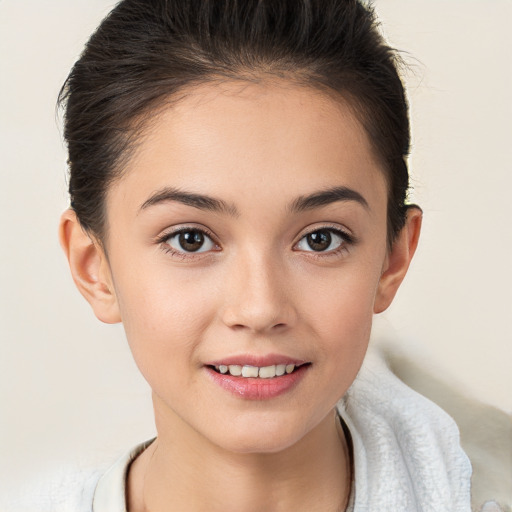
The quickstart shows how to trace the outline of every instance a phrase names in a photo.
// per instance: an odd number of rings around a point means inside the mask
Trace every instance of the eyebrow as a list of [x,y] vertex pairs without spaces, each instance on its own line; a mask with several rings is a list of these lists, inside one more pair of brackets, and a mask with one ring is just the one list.
[[300,212],[328,205],[329,204],[340,201],[354,201],[358,203],[368,210],[370,209],[367,201],[360,193],[352,189],[341,186],[326,189],[306,196],[301,196],[294,200],[289,206],[289,210],[293,212]]
[[[172,187],[165,187],[151,195],[141,206],[139,212],[152,206],[170,201],[174,201],[203,210],[229,214],[234,217],[238,216],[239,212],[235,205],[226,202],[220,199],[201,194],[188,192]],[[352,189],[345,187],[334,187],[305,196],[300,196],[289,204],[288,210],[291,212],[300,212],[324,206],[339,201],[354,201],[362,205],[366,209],[370,208],[365,198],[358,192]]]
[[170,201],[176,201],[189,206],[204,210],[222,213],[227,213],[232,216],[237,216],[239,213],[235,205],[231,205],[220,199],[201,194],[187,192],[173,187],[165,187],[151,195],[141,206],[139,211],[141,211],[155,205]]

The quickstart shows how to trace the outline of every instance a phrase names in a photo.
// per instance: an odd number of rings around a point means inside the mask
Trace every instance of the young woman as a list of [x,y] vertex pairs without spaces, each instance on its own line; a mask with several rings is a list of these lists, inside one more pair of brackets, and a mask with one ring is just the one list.
[[355,0],[189,1],[167,0],[123,0],[103,21],[74,67],[61,93],[69,155],[71,208],[61,216],[60,237],[76,284],[102,322],[122,322],[136,363],[152,388],[157,438],[137,446],[98,479],[93,478],[81,493],[81,504],[96,511],[345,511],[470,511],[470,464],[459,446],[456,426],[442,411],[404,386],[376,361],[362,368],[374,315],[387,309],[406,273],[420,235],[421,209],[407,204],[409,133],[407,103],[397,69],[397,57],[380,36],[372,9]]

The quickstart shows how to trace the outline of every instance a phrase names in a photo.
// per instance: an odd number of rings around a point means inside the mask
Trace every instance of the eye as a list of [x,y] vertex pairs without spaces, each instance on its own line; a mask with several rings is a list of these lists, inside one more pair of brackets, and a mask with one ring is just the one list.
[[349,237],[341,231],[330,228],[329,229],[323,228],[309,233],[302,237],[296,246],[300,250],[306,251],[323,252],[334,251],[350,241]]
[[182,253],[197,253],[209,251],[215,248],[217,246],[210,237],[204,232],[198,229],[187,228],[174,233],[165,237],[162,241],[175,251]]

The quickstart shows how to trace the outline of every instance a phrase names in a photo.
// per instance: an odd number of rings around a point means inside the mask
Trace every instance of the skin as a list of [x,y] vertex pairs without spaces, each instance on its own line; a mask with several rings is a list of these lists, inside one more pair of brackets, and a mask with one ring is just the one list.
[[[107,195],[108,234],[103,246],[83,231],[71,209],[61,216],[60,236],[75,282],[102,322],[123,322],[134,359],[152,388],[158,438],[132,465],[128,479],[129,510],[165,510],[326,511],[344,510],[350,490],[350,462],[346,442],[336,427],[334,407],[356,377],[367,348],[373,315],[388,308],[407,270],[417,244],[422,212],[413,208],[391,250],[386,245],[387,186],[384,172],[362,127],[347,104],[313,90],[284,82],[228,83],[197,86],[183,100],[162,112],[148,127],[122,178],[113,184]],[[310,363],[296,387],[268,400],[248,400],[222,389],[209,376],[205,363],[240,354],[258,355],[280,354]],[[355,191],[363,200],[346,198],[299,210],[290,207],[300,198],[338,186]],[[212,239],[196,253],[185,252],[169,231],[184,227],[206,230]],[[224,208],[214,211],[157,195],[170,189],[208,196],[221,201]],[[307,233],[330,230],[332,243],[326,250],[314,251],[308,243]],[[338,229],[350,236],[335,234]]]

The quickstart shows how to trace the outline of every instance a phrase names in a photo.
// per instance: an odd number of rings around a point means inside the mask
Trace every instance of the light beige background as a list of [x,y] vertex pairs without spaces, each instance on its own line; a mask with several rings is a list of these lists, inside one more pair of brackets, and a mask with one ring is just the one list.
[[[120,327],[100,325],[73,285],[57,240],[58,215],[67,206],[65,153],[54,111],[58,90],[87,38],[113,3],[105,0],[0,0],[0,255],[0,487],[50,469],[63,461],[87,463],[108,460],[133,444],[154,435],[149,391],[132,361]],[[393,307],[375,323],[374,339],[391,341],[421,361],[430,371],[476,398],[511,412],[512,306],[511,149],[512,85],[510,20],[512,16],[512,2],[503,0],[377,0],[376,6],[391,44],[407,51],[409,95],[412,106],[413,148],[411,160],[413,199],[425,209],[424,231],[417,257]]]

